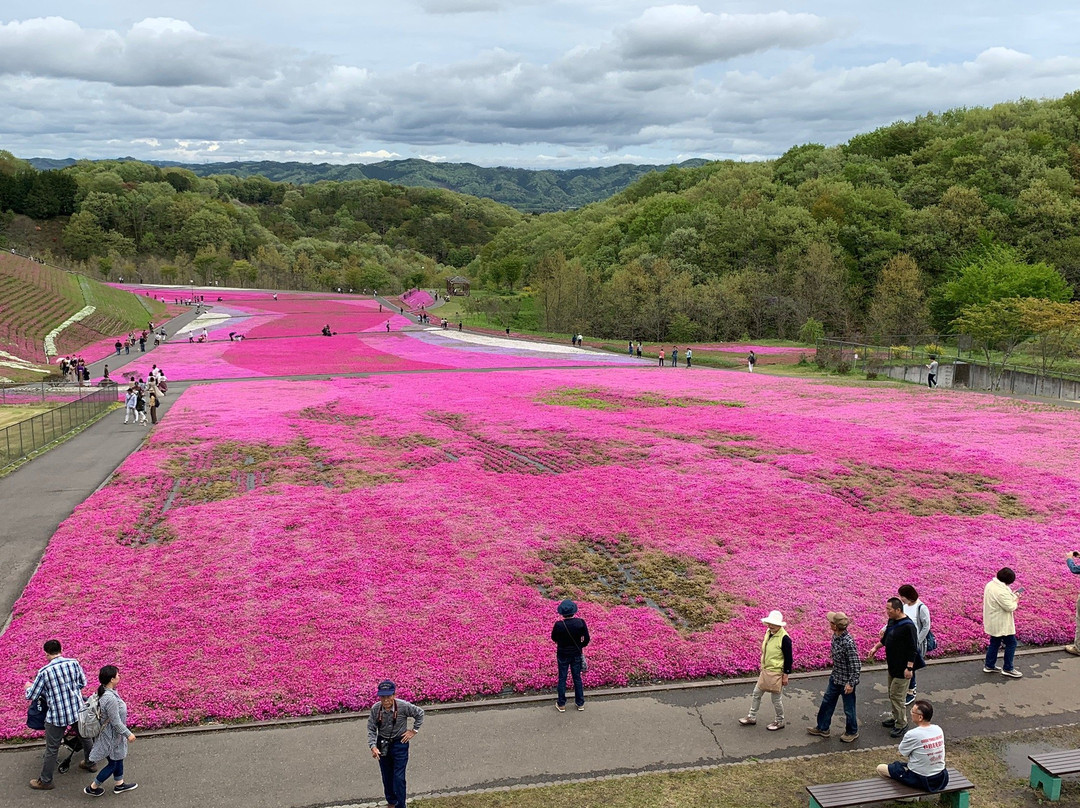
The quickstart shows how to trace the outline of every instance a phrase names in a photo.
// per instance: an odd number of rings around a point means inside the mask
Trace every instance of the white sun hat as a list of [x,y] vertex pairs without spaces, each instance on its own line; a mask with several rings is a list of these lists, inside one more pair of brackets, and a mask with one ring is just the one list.
[[774,609],[768,615],[760,620],[767,625],[773,625],[782,627],[786,625],[781,612]]

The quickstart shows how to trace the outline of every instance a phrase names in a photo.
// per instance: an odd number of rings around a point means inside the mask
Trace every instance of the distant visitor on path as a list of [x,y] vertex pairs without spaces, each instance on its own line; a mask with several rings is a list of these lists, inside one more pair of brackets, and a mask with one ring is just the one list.
[[628,352],[630,356],[633,356],[634,352],[634,348],[633,343],[632,341],[628,341]]
[[673,346],[671,357],[671,367],[677,367],[678,357],[678,351],[677,346]]
[[[983,615],[984,630],[989,636],[989,643],[984,666],[984,673],[998,673],[1011,678],[1021,678],[1023,674],[1014,668],[1014,656],[1017,643],[1014,614],[1018,607],[1019,596],[1024,588],[1010,589],[1016,578],[1015,572],[1011,568],[1005,567],[998,571],[995,577],[984,586]],[[999,650],[1004,645],[1004,660],[1002,669],[996,667]]]
[[855,643],[848,630],[851,621],[844,612],[829,612],[825,615],[832,633],[831,646],[832,671],[818,712],[815,726],[808,729],[808,734],[820,737],[830,737],[832,720],[838,700],[842,698],[845,717],[845,732],[839,739],[845,743],[851,743],[859,737],[859,732],[856,709],[856,688],[860,681],[861,663]]
[[685,352],[686,363],[686,367],[689,368],[692,366],[692,349],[688,347]]
[[[367,723],[368,744],[372,755],[379,763],[385,798],[388,805],[406,808],[406,770],[410,753],[409,743],[417,734],[423,723],[425,714],[423,709],[407,701],[395,698],[396,686],[393,681],[383,680],[377,687],[378,701],[372,706]],[[408,727],[408,718],[413,718],[412,729]]]
[[930,356],[931,362],[926,367],[928,371],[927,380],[927,384],[928,388],[932,389],[937,386],[937,377],[939,365],[936,356]]
[[766,631],[761,647],[760,672],[752,694],[751,706],[747,715],[739,720],[740,726],[755,726],[763,694],[768,692],[771,696],[776,716],[774,721],[766,726],[771,732],[785,728],[785,719],[783,703],[783,688],[789,683],[789,676],[793,669],[793,657],[792,642],[785,630],[786,623],[779,610],[773,610],[760,621],[766,625]]
[[128,743],[135,741],[136,737],[126,725],[127,715],[126,704],[116,691],[120,676],[118,668],[113,665],[106,665],[99,670],[98,707],[101,718],[101,729],[94,742],[90,757],[92,764],[104,759],[108,762],[84,790],[87,795],[100,796],[104,794],[103,784],[111,775],[114,779],[113,793],[118,794],[137,789],[137,783],[124,781],[124,765],[128,752]]
[[747,360],[749,372],[754,372],[754,368],[756,364],[756,354],[752,349],[749,353]]
[[584,711],[584,692],[582,674],[588,669],[583,650],[591,641],[587,625],[583,619],[576,616],[578,608],[574,601],[567,599],[558,604],[557,611],[560,617],[554,624],[551,633],[551,640],[556,643],[557,649],[556,655],[558,671],[556,710],[561,713],[565,712],[567,677],[568,673],[572,676],[577,710]]
[[636,343],[636,352],[637,358],[642,358],[642,344],[640,340]]
[[877,773],[883,778],[896,780],[908,786],[929,792],[938,792],[946,788],[949,780],[945,759],[945,744],[943,730],[931,722],[934,712],[932,705],[926,699],[919,699],[911,706],[910,713],[914,727],[908,731],[898,747],[898,754],[907,759],[906,763],[900,761],[877,765]]
[[664,360],[665,356],[664,351],[661,347],[658,354],[658,366],[663,368],[664,364]]
[[[1079,594],[1076,603],[1074,642],[1070,645],[1066,645],[1064,650],[1068,653],[1075,655],[1080,656],[1080,596]],[[1076,551],[1072,551],[1066,555],[1066,559],[1068,568],[1073,574],[1080,575],[1080,552]]]

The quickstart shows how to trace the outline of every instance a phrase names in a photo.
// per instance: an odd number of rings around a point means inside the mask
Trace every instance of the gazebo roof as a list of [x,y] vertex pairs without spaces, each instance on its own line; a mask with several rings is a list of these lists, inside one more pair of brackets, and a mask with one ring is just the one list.
[[455,276],[448,279],[448,282],[458,284],[464,283],[467,284],[471,282],[467,278],[460,276]]

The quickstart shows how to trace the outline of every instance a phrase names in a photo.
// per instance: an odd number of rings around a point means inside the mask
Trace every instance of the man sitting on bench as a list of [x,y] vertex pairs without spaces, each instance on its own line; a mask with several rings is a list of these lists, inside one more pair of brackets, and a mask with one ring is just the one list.
[[896,780],[911,787],[931,792],[939,792],[948,786],[948,774],[945,761],[945,747],[943,730],[931,722],[934,710],[930,702],[920,698],[912,705],[910,713],[915,726],[906,733],[898,748],[899,754],[909,760],[906,764],[900,761],[877,766],[877,773],[883,778]]

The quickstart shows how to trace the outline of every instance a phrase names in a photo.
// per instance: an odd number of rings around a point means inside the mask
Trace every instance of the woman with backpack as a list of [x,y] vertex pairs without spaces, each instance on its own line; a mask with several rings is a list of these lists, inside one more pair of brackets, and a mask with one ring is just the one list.
[[[906,584],[899,587],[898,592],[899,597],[903,604],[903,610],[906,616],[910,618],[916,627],[919,654],[925,660],[928,651],[936,649],[936,641],[930,643],[931,627],[931,620],[929,610],[925,603],[920,600],[917,590],[911,584]],[[905,701],[906,706],[913,704],[917,696],[917,689],[916,676],[914,672],[909,682],[909,688]],[[928,643],[933,646],[928,648]]]
[[117,666],[108,665],[101,668],[99,673],[98,710],[101,720],[101,730],[95,739],[90,755],[92,765],[103,759],[108,761],[106,766],[99,771],[93,782],[83,790],[89,796],[102,796],[105,792],[103,785],[110,775],[115,779],[113,793],[119,794],[138,788],[136,783],[124,781],[124,764],[128,751],[128,741],[135,741],[135,736],[126,725],[127,715],[126,704],[116,691],[120,676]]

